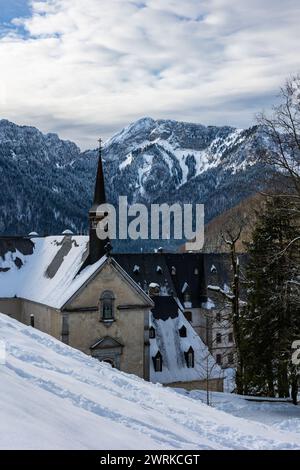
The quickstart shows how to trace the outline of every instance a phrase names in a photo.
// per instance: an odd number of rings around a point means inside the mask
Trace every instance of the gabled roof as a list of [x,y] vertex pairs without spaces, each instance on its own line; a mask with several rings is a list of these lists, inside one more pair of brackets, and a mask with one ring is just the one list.
[[88,236],[72,236],[68,235],[29,239],[0,239],[1,256],[0,261],[0,298],[21,298],[52,307],[60,310],[98,273],[109,260],[123,278],[140,296],[149,307],[153,305],[152,301],[139,285],[135,282],[113,258],[103,257],[93,264],[82,267],[88,255]]
[[[146,306],[151,307],[154,305],[152,300],[146,293],[128,274],[116,261],[115,259],[111,257],[112,258],[102,257],[106,259],[106,263],[110,263],[122,277],[140,296],[144,301]],[[91,272],[90,276],[85,279],[85,281],[80,284],[78,288],[67,300],[61,307],[62,309],[76,297],[84,288],[87,283],[91,282],[93,278],[95,278],[102,268],[104,267],[105,263],[100,263],[98,262],[93,265],[89,265],[83,270],[82,270],[78,276],[79,277],[85,272],[90,270]],[[92,270],[94,265],[97,269]]]
[[98,349],[106,349],[118,347],[118,348],[122,347],[123,349],[124,345],[115,339],[109,336],[105,336],[99,340],[91,346],[90,347],[91,350]]

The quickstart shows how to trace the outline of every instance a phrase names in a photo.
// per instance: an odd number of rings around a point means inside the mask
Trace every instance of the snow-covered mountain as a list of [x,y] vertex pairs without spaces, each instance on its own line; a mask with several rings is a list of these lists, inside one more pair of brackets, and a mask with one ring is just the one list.
[[265,417],[256,403],[249,420],[231,415],[232,408],[240,410],[248,404],[244,399],[234,408],[230,394],[222,396],[222,409],[228,409],[229,413],[216,409],[161,385],[148,383],[133,375],[128,375],[76,350],[41,332],[0,314],[0,449],[177,449],[300,449],[300,435],[297,431],[296,407],[292,405],[294,419],[287,420],[287,410],[283,410],[276,421],[286,421],[281,427],[256,422],[256,415]]
[[258,155],[258,151],[267,144],[260,128],[256,126],[246,130],[229,127],[201,126],[203,125],[167,120],[154,120],[150,118],[143,118],[130,125],[111,138],[105,145],[104,156],[106,161],[107,181],[111,199],[117,194],[115,188],[119,189],[120,194],[129,195],[131,201],[158,202],[206,203],[206,219],[210,220],[245,197],[256,191],[263,183]]
[[[244,130],[227,127],[204,126],[196,124],[167,120],[154,120],[150,118],[143,118],[125,128],[106,143],[103,151],[108,198],[110,202],[115,202],[118,195],[127,195],[130,202],[194,202],[206,204],[206,221],[210,220],[256,191],[264,184],[262,167],[258,160],[257,151],[268,144],[257,126]],[[0,234],[25,234],[33,230],[42,233],[58,234],[68,227],[75,232],[87,231],[87,212],[91,203],[97,160],[97,150],[81,152],[74,143],[62,140],[55,134],[43,134],[36,128],[16,125],[6,120],[0,120],[0,176],[1,186],[0,209]]]
[[93,155],[83,155],[74,143],[62,140],[55,134],[44,134],[34,127],[19,126],[6,120],[0,120],[0,178],[1,184],[0,207],[0,234],[26,234],[33,230],[42,233],[59,233],[66,228],[79,232],[85,230],[87,226],[87,211],[92,198],[92,189],[96,167],[96,161]]

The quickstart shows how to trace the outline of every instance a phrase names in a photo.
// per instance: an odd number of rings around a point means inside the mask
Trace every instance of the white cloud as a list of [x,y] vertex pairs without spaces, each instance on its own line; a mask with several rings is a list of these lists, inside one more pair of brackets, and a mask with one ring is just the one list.
[[46,131],[57,131],[63,136],[74,140],[84,147],[93,146],[99,134],[108,136],[130,121],[148,114],[155,118],[169,118],[189,120],[209,124],[228,124],[243,126],[251,124],[255,112],[270,105],[284,79],[300,69],[298,47],[300,36],[299,28],[300,6],[299,1],[287,0],[283,3],[277,0],[184,0],[50,0],[43,2],[33,1],[33,16],[27,20],[14,20],[26,28],[28,35],[24,38],[21,33],[9,33],[0,39],[1,90],[5,90],[5,98],[0,101],[0,115],[16,122],[35,125]]

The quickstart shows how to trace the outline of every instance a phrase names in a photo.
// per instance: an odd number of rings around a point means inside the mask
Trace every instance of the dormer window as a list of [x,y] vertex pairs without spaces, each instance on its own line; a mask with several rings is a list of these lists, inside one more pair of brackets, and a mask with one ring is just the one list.
[[185,326],[183,325],[179,330],[179,336],[182,337],[187,337],[187,330]]
[[140,267],[137,265],[135,265],[133,269],[133,273],[136,274],[138,274],[140,271]]
[[188,351],[185,354],[186,364],[188,368],[194,368],[194,351],[192,347],[190,347]]
[[149,337],[150,339],[154,339],[156,336],[156,332],[154,327],[152,325],[149,329]]
[[100,301],[100,312],[101,320],[104,321],[110,321],[114,320],[114,296],[112,292],[110,291],[104,291],[101,296]]
[[160,352],[158,351],[156,355],[157,356],[152,357],[154,368],[155,372],[162,372],[162,356]]
[[150,296],[154,296],[159,295],[160,291],[160,285],[156,283],[150,283],[149,286],[148,292]]

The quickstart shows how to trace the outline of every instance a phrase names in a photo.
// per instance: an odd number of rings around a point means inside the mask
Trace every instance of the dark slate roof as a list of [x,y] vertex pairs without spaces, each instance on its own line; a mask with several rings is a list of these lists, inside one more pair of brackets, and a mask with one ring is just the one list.
[[[112,256],[133,279],[137,283],[141,286],[143,290],[148,291],[149,283],[155,283],[166,289],[166,294],[170,295],[174,295],[176,294],[175,290],[166,260],[165,254],[161,253],[137,253],[139,254],[130,253],[120,254],[114,253]],[[139,266],[139,271],[134,271],[135,266]],[[161,272],[157,270],[157,266],[161,268]]]
[[[225,283],[230,287],[232,280],[232,276],[231,257],[230,253],[208,253],[210,254],[205,254],[204,263],[206,281],[207,285],[214,285],[223,288]],[[239,254],[240,268],[241,272],[245,273],[248,255],[244,254]],[[246,296],[245,292],[245,286],[241,283],[241,296],[242,298]],[[208,292],[208,296],[211,296],[211,292],[212,291]]]
[[173,297],[169,296],[155,296],[151,298],[153,300],[155,305],[151,311],[152,311],[154,319],[158,320],[162,320],[166,321],[169,318],[173,319],[178,317],[178,311],[179,307],[176,301]]
[[186,290],[189,293],[193,307],[201,307],[202,302],[206,302],[207,298],[206,291],[206,285],[204,265],[204,255],[200,253],[165,253],[166,261],[171,274],[173,266],[175,269],[175,273],[172,277],[172,281],[175,287],[177,296],[182,303],[184,300],[184,294],[182,290],[186,282],[188,286]]
[[[121,254],[113,254],[113,257],[122,267],[146,292],[150,283],[157,283],[162,287],[166,287],[167,295],[178,297],[182,303],[184,299],[182,289],[186,282],[189,287],[189,293],[191,297],[192,307],[200,307],[202,302],[206,302],[207,298],[206,293],[206,285],[204,271],[204,255],[197,253],[166,253],[141,253],[135,254],[131,253]],[[139,272],[134,272],[134,266],[139,266]],[[162,267],[162,273],[157,272],[157,266]],[[195,273],[196,268],[198,273]]]

